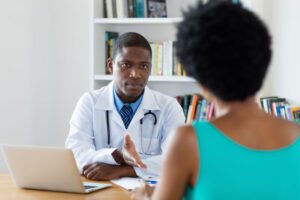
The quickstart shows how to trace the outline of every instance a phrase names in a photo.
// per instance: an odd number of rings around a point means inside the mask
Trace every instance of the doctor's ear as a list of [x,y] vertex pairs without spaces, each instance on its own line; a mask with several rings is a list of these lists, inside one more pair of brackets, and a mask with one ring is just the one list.
[[112,58],[108,58],[107,60],[107,64],[106,62],[107,66],[106,64],[107,70],[110,74],[113,74],[113,59]]

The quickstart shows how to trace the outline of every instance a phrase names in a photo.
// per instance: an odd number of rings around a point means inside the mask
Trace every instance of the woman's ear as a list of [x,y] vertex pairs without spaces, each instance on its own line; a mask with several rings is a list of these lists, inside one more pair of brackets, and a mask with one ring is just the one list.
[[110,74],[113,74],[113,59],[112,58],[108,58],[106,63],[107,65],[106,64],[107,70]]

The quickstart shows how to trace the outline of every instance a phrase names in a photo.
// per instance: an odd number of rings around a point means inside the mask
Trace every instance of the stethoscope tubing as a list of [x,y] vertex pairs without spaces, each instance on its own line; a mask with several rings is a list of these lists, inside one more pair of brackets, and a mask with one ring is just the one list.
[[[106,110],[106,118],[107,134],[107,142],[109,149],[111,145],[110,144],[110,134],[111,136],[110,129],[109,114],[109,110]],[[143,123],[143,118],[148,115],[152,115],[154,118],[154,123],[153,121],[154,127],[157,123],[157,117],[155,113],[151,112],[151,110],[148,111],[148,112],[144,114],[144,117],[140,119],[140,123],[141,127]]]
[[110,130],[109,115],[109,110],[106,110],[106,120],[107,134],[107,142],[109,148],[110,146]]

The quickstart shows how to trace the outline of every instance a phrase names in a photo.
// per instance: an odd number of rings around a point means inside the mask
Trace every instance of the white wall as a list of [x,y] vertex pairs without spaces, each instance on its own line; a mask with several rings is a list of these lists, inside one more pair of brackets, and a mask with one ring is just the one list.
[[[63,146],[68,130],[68,122],[74,107],[81,94],[89,89],[88,41],[89,13],[88,0],[1,0],[0,5],[0,89],[1,93],[0,104],[0,143],[29,144],[55,146]],[[0,156],[0,172],[6,169],[1,154]]]
[[[0,0],[0,89],[1,93],[0,104],[0,143],[31,144],[54,146],[63,146],[68,130],[68,122],[76,102],[83,92],[89,89],[89,28],[89,0]],[[296,0],[280,0],[272,1],[268,0],[260,1],[253,0],[252,5],[269,26],[274,38],[274,54],[269,76],[261,93],[266,95],[277,94],[291,99],[300,103],[300,95],[297,83],[300,72],[299,64],[300,32],[300,25],[297,21],[300,17],[300,2]],[[0,154],[0,172],[7,170]]]
[[300,15],[299,11],[300,7],[300,1],[294,0],[252,0],[252,5],[259,15],[267,24],[272,36],[273,49],[273,54],[270,68],[264,86],[258,96],[265,96],[276,95],[287,98],[290,103],[300,104],[300,94],[298,86],[300,71],[300,25],[299,21]]
[[298,102],[300,105],[300,91],[299,87],[300,63],[300,25],[299,21],[300,17],[300,1],[296,0],[277,0],[273,2],[271,15],[272,21],[271,25],[274,43],[273,47],[274,51],[273,58],[273,63],[270,71],[272,79],[272,93],[279,96],[286,97],[292,102]]
[[[0,143],[8,143],[12,142],[19,143],[30,143],[33,138],[33,104],[33,93],[32,80],[34,75],[32,66],[33,64],[33,22],[31,14],[33,10],[32,1],[1,1],[0,8],[0,22],[1,26],[0,37],[0,89],[1,93],[0,104]],[[0,158],[0,166],[3,170],[3,165],[2,156]]]
[[89,90],[90,83],[89,52],[89,1],[85,0],[49,0],[52,4],[53,33],[52,33],[56,41],[53,54],[54,54],[54,66],[56,66],[56,71],[55,78],[56,86],[55,90],[57,96],[55,104],[58,112],[55,117],[56,137],[56,144],[63,145],[69,129],[69,120],[70,118],[76,103],[81,95],[85,92]]

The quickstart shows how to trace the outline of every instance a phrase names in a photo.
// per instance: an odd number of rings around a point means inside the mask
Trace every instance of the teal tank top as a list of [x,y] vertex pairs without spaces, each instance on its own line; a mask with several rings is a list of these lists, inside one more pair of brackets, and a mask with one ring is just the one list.
[[255,150],[239,144],[222,133],[212,124],[208,122],[194,122],[193,126],[196,133],[200,155],[200,169],[198,178],[194,187],[189,186],[186,190],[184,200],[276,200],[293,200],[300,199],[300,141],[299,137],[292,144],[285,147],[273,150]]

